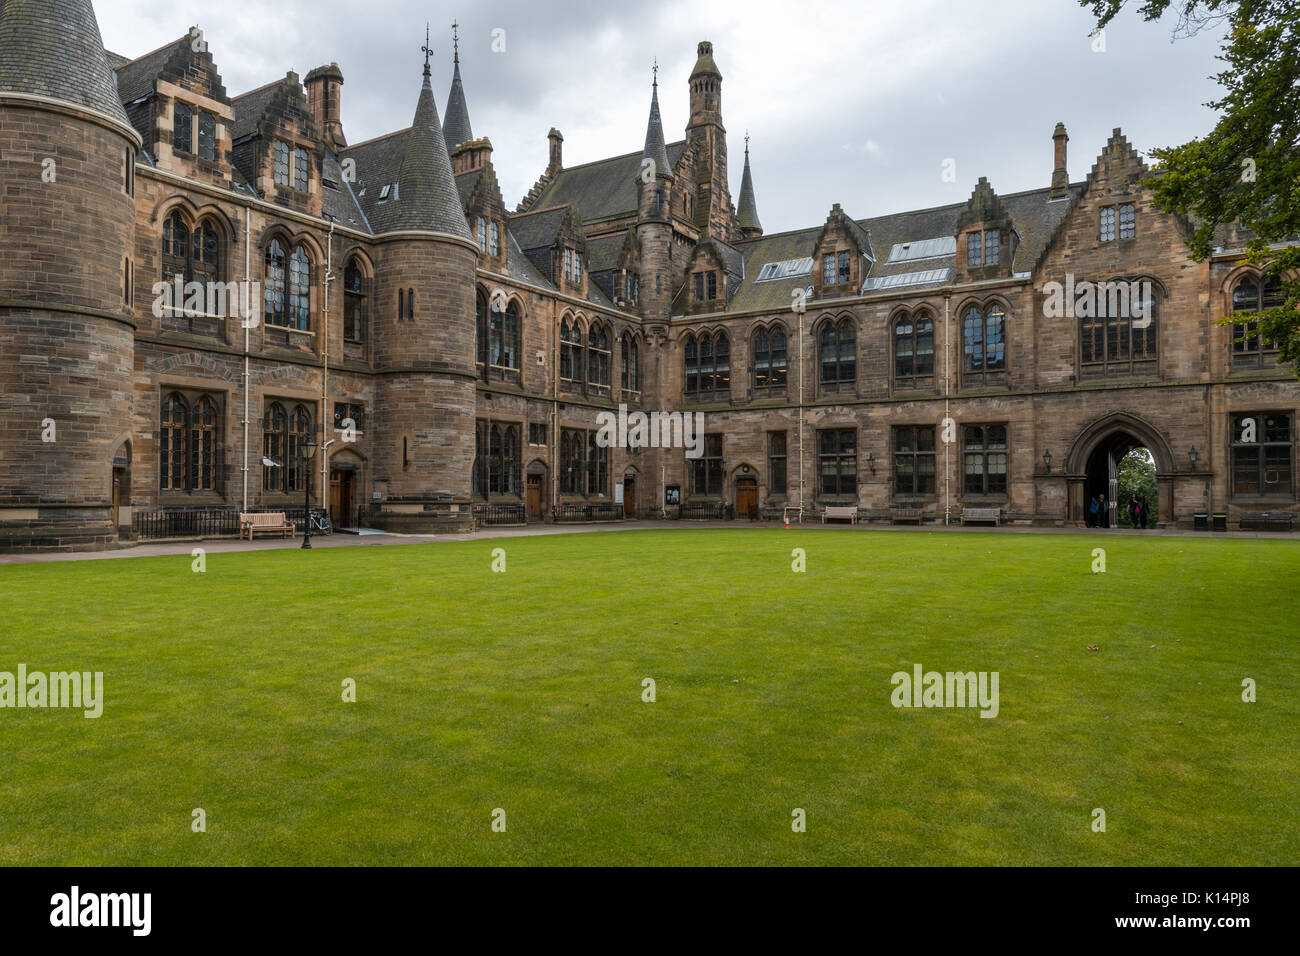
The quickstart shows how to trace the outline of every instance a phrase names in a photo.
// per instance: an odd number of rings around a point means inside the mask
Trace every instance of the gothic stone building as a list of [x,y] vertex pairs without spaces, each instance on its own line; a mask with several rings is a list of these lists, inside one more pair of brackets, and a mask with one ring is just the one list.
[[[549,132],[549,163],[530,193],[511,211],[497,186],[490,139],[473,134],[457,56],[442,124],[426,59],[410,128],[349,145],[342,124],[343,71],[334,63],[231,97],[198,30],[134,60],[104,50],[90,0],[3,0],[0,20],[0,549],[113,547],[132,537],[132,512],[295,508],[308,490],[340,523],[406,531],[465,530],[478,503],[508,504],[544,521],[572,506],[619,505],[634,517],[662,514],[664,502],[727,507],[742,515],[850,505],[867,522],[917,514],[926,522],[955,520],[965,508],[997,508],[1004,522],[1080,525],[1091,496],[1114,490],[1115,461],[1139,445],[1155,456],[1161,523],[1190,524],[1195,513],[1296,512],[1295,440],[1300,384],[1250,328],[1219,325],[1231,312],[1268,305],[1278,292],[1242,260],[1245,236],[1228,229],[1209,262],[1187,259],[1188,223],[1152,208],[1147,167],[1117,129],[1082,181],[1068,178],[1065,127],[1057,126],[1045,188],[1001,196],[982,178],[964,203],[860,220],[836,204],[816,226],[775,235],[763,233],[746,149],[738,201],[732,201],[720,71],[707,41],[688,79],[690,114],[684,139],[666,143],[653,86],[644,149],[566,169],[558,130]],[[689,459],[681,448],[603,447],[597,415],[618,408],[703,412],[703,455]],[[1140,322],[1115,298],[1086,306],[1073,290],[1116,280],[1139,283]],[[256,287],[254,304],[189,297],[186,282]],[[304,464],[298,447],[309,436],[324,450]]]

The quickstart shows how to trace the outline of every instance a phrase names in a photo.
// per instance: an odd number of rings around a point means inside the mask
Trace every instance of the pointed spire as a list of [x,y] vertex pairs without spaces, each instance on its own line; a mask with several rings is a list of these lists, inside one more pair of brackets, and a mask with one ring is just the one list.
[[749,136],[746,131],[745,142],[745,154],[743,175],[738,205],[738,224],[745,238],[762,235],[762,227],[757,214],[755,197],[751,174],[749,152]]
[[656,177],[667,177],[672,173],[667,153],[657,95],[657,59],[654,66],[654,80],[652,86],[652,97],[643,157],[653,161]]
[[446,107],[446,122],[444,128],[444,137],[448,150],[473,139],[473,135],[464,94],[459,66],[458,49],[458,24],[453,21],[454,67],[452,82]]
[[128,120],[117,94],[115,78],[106,55],[91,0],[49,0],[41,3],[4,0],[0,4],[0,91],[41,95],[104,113],[126,125]]
[[458,193],[432,90],[427,59],[430,52],[425,44],[426,65],[420,94],[412,126],[407,136],[398,179],[399,197],[386,224],[386,231],[411,230],[426,230],[446,233],[472,240]]

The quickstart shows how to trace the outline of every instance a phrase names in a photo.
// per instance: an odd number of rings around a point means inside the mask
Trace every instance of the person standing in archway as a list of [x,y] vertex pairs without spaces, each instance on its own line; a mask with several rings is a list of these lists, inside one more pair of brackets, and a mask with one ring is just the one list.
[[1086,517],[1086,526],[1091,528],[1098,526],[1098,500],[1096,495],[1091,498]]
[[1099,496],[1098,503],[1098,527],[1103,528],[1109,527],[1109,505],[1104,493]]
[[1131,493],[1128,512],[1132,529],[1139,529],[1141,518],[1141,505],[1137,497],[1136,493]]

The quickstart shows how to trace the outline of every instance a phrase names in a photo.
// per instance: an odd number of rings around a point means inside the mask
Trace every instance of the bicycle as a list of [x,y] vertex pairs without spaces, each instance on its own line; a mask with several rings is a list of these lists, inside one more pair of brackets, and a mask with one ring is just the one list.
[[328,536],[332,534],[332,523],[328,513],[320,509],[312,509],[309,514],[309,518],[311,533],[315,535]]

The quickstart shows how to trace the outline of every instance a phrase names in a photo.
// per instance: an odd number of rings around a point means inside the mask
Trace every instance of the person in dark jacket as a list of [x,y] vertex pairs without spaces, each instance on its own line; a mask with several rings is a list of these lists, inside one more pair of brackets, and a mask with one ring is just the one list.
[[1093,496],[1089,505],[1085,521],[1087,527],[1096,527],[1098,524],[1098,501],[1097,496]]

